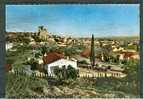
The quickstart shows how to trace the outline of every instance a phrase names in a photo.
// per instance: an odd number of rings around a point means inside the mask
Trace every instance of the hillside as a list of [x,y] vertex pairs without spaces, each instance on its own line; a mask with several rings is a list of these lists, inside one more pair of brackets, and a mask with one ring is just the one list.
[[[41,78],[35,78],[27,76],[17,75],[12,74],[8,74],[7,84],[6,91],[6,97],[17,97],[15,98],[22,97],[69,97],[78,98],[82,97],[87,98],[91,97],[110,98],[133,97],[139,97],[134,93],[135,94],[126,91],[129,89],[130,90],[127,86],[124,86],[121,82],[121,81],[118,82],[113,79],[115,78],[101,79],[96,79],[90,78],[88,79],[82,78],[75,80],[69,80],[59,83],[50,82],[49,80]],[[136,90],[132,88],[132,92]],[[104,82],[100,80],[102,80],[107,80]],[[124,92],[122,91],[123,89],[124,91]]]

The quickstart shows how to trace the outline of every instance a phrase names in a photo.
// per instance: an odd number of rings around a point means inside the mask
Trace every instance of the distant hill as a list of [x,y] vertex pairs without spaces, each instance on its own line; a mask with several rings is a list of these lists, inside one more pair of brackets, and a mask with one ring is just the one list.
[[[114,37],[110,36],[112,37],[95,37],[95,39],[100,40],[98,39],[103,40],[114,40],[121,41],[125,40],[126,41],[134,40],[138,40],[141,38],[138,36],[112,36]],[[18,34],[35,34],[35,32],[6,32],[6,35],[9,36],[16,36]],[[72,38],[81,39],[85,39],[89,40],[92,38],[88,37],[73,37],[69,36]],[[56,36],[58,36],[57,34]],[[61,37],[62,37],[62,36],[61,35]]]
[[138,36],[117,36],[115,37],[104,37],[94,38],[97,39],[101,39],[108,40],[106,39],[111,40],[120,40],[118,41],[123,40],[128,40],[126,41],[135,40],[139,40],[141,38]]

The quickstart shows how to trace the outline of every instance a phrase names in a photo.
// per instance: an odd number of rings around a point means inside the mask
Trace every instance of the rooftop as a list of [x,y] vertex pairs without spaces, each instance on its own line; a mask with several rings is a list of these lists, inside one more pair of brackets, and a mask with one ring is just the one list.
[[56,52],[49,52],[51,53],[47,53],[46,56],[43,57],[44,64],[49,64],[53,62],[62,58],[64,58],[64,55]]

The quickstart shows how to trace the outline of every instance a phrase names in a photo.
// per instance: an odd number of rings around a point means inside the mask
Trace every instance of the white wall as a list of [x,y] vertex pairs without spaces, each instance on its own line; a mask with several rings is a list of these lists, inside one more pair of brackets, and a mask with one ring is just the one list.
[[51,69],[51,67],[56,66],[58,66],[59,68],[63,68],[61,67],[65,65],[67,69],[68,65],[70,65],[74,68],[77,69],[77,61],[73,61],[64,59],[59,59],[61,60],[58,60],[50,64],[48,64],[47,63],[46,68],[48,72],[48,74],[52,74]]
[[11,49],[13,47],[13,43],[6,43],[6,50]]

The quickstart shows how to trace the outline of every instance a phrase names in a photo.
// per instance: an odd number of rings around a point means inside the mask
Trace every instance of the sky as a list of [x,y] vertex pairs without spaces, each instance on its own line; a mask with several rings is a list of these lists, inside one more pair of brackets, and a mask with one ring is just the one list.
[[82,37],[90,37],[92,33],[96,37],[118,36],[139,36],[139,5],[135,4],[48,4],[46,5],[6,5],[6,31],[9,32],[37,32],[38,30],[38,26],[42,25],[52,34],[67,36]]

